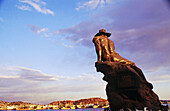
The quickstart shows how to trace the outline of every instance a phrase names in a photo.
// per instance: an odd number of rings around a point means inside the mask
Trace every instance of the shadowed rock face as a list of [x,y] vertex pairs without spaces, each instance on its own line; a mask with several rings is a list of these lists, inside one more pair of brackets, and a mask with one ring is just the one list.
[[159,111],[157,110],[161,109],[161,105],[158,97],[152,90],[153,87],[151,83],[147,82],[142,72],[138,67],[124,64],[119,62],[114,62],[107,61],[103,62],[96,62],[96,64],[95,64],[97,72],[102,72],[104,75],[103,80],[107,81],[108,83],[106,87],[106,91],[109,103],[112,111],[116,111],[119,109],[123,109],[121,108],[135,110],[135,108],[138,109],[144,109],[144,107],[148,107],[148,109],[150,109],[154,111]]

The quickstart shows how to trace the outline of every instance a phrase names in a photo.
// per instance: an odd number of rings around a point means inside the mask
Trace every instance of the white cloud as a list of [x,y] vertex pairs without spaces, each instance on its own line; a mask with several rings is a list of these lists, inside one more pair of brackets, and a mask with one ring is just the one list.
[[37,30],[37,33],[40,33],[48,30],[48,28],[44,28]]
[[93,9],[97,7],[100,1],[101,0],[89,0],[91,1],[87,1],[79,5],[77,9],[76,7],[76,10],[80,10],[82,8],[88,8]]
[[79,3],[79,5],[76,9],[76,10],[85,9],[83,8],[88,9],[94,9],[98,7],[98,6],[102,6],[107,3],[110,3],[112,1],[110,0],[88,0],[88,1],[81,3]]
[[47,5],[45,4],[47,3],[41,0],[32,0],[35,2],[39,3],[43,5]]
[[[46,4],[47,3],[41,0],[19,0],[20,3],[22,3],[21,5],[17,5],[17,9],[18,8],[22,10],[30,10],[30,7],[29,6],[33,7],[35,10],[44,14],[49,14],[54,15],[54,12],[49,9],[48,10],[45,6]],[[22,5],[24,4],[23,3],[29,5],[30,6]]]
[[24,10],[31,11],[31,7],[24,5],[16,5],[16,7],[22,10]]
[[30,24],[26,26],[30,27],[31,31],[35,32],[35,33],[39,34],[48,30],[48,28],[39,28],[38,26],[32,25],[30,25]]

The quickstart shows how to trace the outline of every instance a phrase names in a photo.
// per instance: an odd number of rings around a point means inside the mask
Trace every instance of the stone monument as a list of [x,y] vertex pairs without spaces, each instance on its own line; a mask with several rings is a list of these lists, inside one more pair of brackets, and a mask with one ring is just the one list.
[[153,88],[152,84],[147,81],[141,69],[136,66],[134,62],[128,60],[122,57],[115,51],[115,47],[113,41],[107,38],[111,36],[111,33],[107,33],[105,29],[101,29],[93,38],[93,42],[95,45],[97,57],[97,61],[95,65],[97,72],[100,72],[104,74],[103,80],[107,82],[106,91],[107,97],[110,104],[111,111],[118,111],[119,109],[123,109],[128,111],[132,110],[133,111],[135,111],[136,109],[143,110],[146,106],[148,110],[157,111],[161,108],[161,104],[157,95],[153,92]]

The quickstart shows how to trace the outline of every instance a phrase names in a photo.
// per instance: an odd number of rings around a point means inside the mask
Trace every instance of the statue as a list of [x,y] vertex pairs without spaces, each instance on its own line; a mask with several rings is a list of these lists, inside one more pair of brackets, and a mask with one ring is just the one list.
[[99,62],[105,61],[120,62],[120,63],[129,65],[135,69],[136,69],[137,73],[138,71],[140,75],[145,81],[146,79],[141,70],[136,66],[134,62],[128,60],[120,56],[115,50],[114,42],[111,40],[107,38],[111,36],[111,33],[108,33],[104,30],[106,29],[102,29],[98,31],[100,32],[98,33],[97,33],[93,39],[93,43],[95,44],[96,50],[98,61]]
[[152,84],[147,81],[141,69],[136,66],[135,63],[129,60],[122,57],[115,51],[115,47],[113,41],[107,38],[111,36],[111,33],[107,33],[105,29],[100,29],[98,33],[94,36],[93,41],[95,45],[97,57],[97,61],[95,64],[97,72],[102,72],[104,75],[103,80],[107,81],[108,83],[106,87],[106,92],[110,106],[110,107],[112,111],[116,111],[123,108],[123,109],[128,111],[128,109],[134,111],[136,109],[143,110],[145,106],[146,107],[151,110],[156,111],[158,111],[162,107],[159,100],[158,96],[152,91],[153,87]]
[[99,29],[99,33],[97,33],[93,39],[93,43],[95,44],[97,56],[98,57],[98,61],[115,61],[123,63],[128,64],[134,65],[134,63],[122,57],[115,51],[115,47],[113,41],[112,41],[109,39],[107,38],[110,37],[111,33],[108,33],[104,30],[106,29],[101,29],[100,31]]

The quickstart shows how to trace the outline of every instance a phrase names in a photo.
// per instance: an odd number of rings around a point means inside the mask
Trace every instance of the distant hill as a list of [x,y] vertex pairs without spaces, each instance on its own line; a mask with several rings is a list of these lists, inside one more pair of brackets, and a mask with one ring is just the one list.
[[21,102],[23,101],[19,101],[17,102],[10,102],[11,105],[17,105],[24,104],[22,105],[26,104],[24,105],[29,104],[30,104],[32,103]]
[[14,102],[10,102],[0,101],[0,105],[4,104],[11,105],[22,105],[20,104],[25,105],[31,104],[32,103],[21,102],[23,101]]
[[9,102],[1,101],[0,100],[0,104],[9,104]]
[[109,105],[108,101],[106,99],[100,98],[89,98],[87,99],[82,99],[73,101],[71,100],[59,101],[55,101],[51,103],[46,105],[40,104],[36,104],[26,103],[21,101],[15,102],[8,102],[0,101],[0,110],[34,110],[51,109],[69,109],[86,108],[95,108],[110,107],[107,105]]
[[108,101],[106,99],[100,98],[89,98],[87,99],[82,99],[73,101],[71,100],[59,101],[55,101],[51,103],[50,104],[50,105],[54,105],[65,104],[76,105],[80,105],[93,104],[99,104],[97,105],[102,104],[108,104]]
[[[94,98],[82,99],[73,101],[71,100],[57,101],[52,102],[47,105],[53,105],[66,104],[79,105],[94,104],[108,104],[108,101],[107,100],[102,98],[96,98],[98,97]],[[24,104],[27,105],[32,103],[21,102],[23,101],[14,102],[10,102],[0,101],[0,105],[4,104],[13,105],[19,105]],[[170,100],[159,100],[163,103],[170,103]]]

